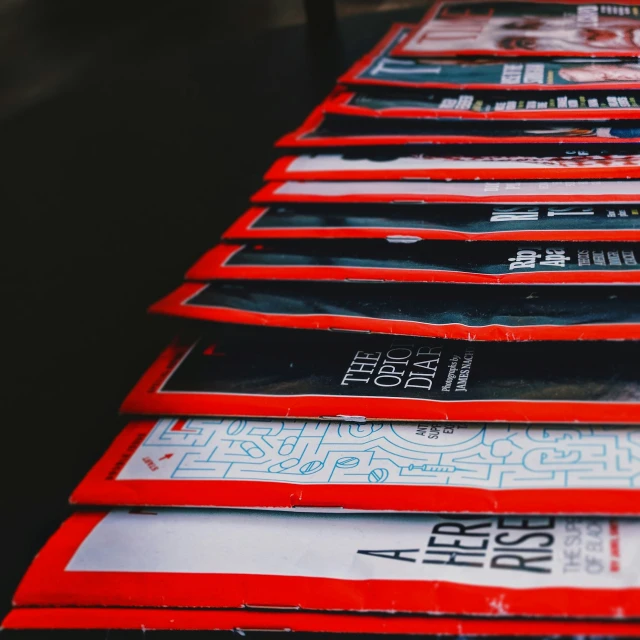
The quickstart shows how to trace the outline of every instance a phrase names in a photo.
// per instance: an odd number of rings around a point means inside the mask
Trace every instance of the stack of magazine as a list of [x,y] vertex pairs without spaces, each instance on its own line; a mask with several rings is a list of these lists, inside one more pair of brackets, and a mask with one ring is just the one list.
[[55,533],[25,574],[4,627],[18,629],[276,630],[449,636],[640,637],[640,319],[640,188],[640,4],[633,1],[610,3],[440,0],[417,25],[394,24],[379,44],[341,77],[334,91],[299,128],[276,143],[287,152],[269,170],[250,207],[188,272],[184,284],[151,307],[152,312],[190,320],[125,399],[122,412],[139,418],[129,423],[70,498],[81,507]]

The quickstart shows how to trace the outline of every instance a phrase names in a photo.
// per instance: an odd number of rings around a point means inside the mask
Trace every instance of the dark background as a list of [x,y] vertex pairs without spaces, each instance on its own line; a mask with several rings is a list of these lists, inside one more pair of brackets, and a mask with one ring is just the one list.
[[[393,21],[415,21],[423,14],[425,1],[346,0],[337,4],[338,22],[333,29],[319,18],[310,32],[301,0],[0,0],[0,152],[3,160],[0,196],[3,317],[2,384],[3,419],[0,486],[3,539],[0,587],[0,618],[6,613],[17,582],[36,552],[68,513],[67,496],[125,423],[116,413],[125,394],[172,335],[166,323],[144,315],[147,306],[179,284],[182,275],[244,208],[276,154],[271,147],[275,139],[297,125],[332,88],[335,78],[379,40]],[[309,0],[313,10],[329,0]]]

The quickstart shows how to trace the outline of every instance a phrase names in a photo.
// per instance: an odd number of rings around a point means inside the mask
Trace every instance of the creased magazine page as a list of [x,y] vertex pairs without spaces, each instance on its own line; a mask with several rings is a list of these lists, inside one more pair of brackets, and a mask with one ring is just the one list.
[[354,423],[338,421],[273,420],[240,418],[166,418],[129,423],[71,496],[72,504],[171,507],[231,507],[278,509],[311,508],[395,512],[575,515],[639,515],[637,477],[640,472],[640,428],[586,425],[495,425],[464,423]]
[[640,295],[631,287],[540,286],[480,287],[476,285],[453,285],[410,283],[388,283],[248,281],[230,281],[218,280],[207,283],[186,283],[150,307],[150,312],[203,321],[261,326],[332,331],[346,331],[486,341],[563,340],[640,340]]
[[393,49],[392,54],[399,56],[454,56],[477,55],[525,56],[564,56],[607,57],[616,55],[634,57],[640,56],[640,7],[635,0],[612,2],[585,3],[580,0],[553,2],[546,0],[529,0],[525,3],[505,0],[437,0],[429,9],[421,22],[405,39]]
[[263,239],[366,239],[383,238],[393,242],[410,242],[420,239],[443,240],[480,240],[484,241],[505,240],[530,241],[550,240],[565,241],[640,241],[640,202],[633,204],[562,204],[558,205],[534,204],[525,205],[455,204],[448,203],[419,205],[372,203],[331,204],[311,203],[287,203],[251,207],[233,223],[223,236],[224,240],[237,241]]
[[536,243],[428,241],[405,243],[371,239],[367,240],[275,240],[243,245],[221,244],[209,251],[188,270],[186,278],[196,280],[225,279],[400,282],[490,284],[556,284],[640,284],[640,250],[637,243]]
[[354,90],[340,87],[332,92],[322,105],[323,113],[359,117],[426,119],[437,118],[441,121],[451,120],[500,121],[574,121],[583,119],[591,121],[624,120],[640,120],[640,92],[636,89],[580,92],[554,91],[500,91],[483,92],[446,89],[416,91],[386,88],[364,87]]
[[626,424],[640,422],[640,384],[637,373],[640,342],[478,342],[326,332],[313,332],[268,328],[238,328],[203,334],[200,339],[177,340],[167,348],[139,381],[123,403],[122,412],[136,414],[338,419],[353,422],[384,420],[487,422],[575,423]]
[[250,200],[255,203],[316,202],[359,203],[441,203],[548,204],[573,204],[588,203],[592,204],[633,203],[637,201],[640,190],[640,181],[635,180],[571,181],[560,180],[550,181],[455,181],[408,181],[291,181],[266,183]]
[[232,608],[253,607],[345,612],[436,614],[500,617],[546,617],[626,620],[640,616],[638,557],[639,520],[632,519],[531,516],[436,516],[385,514],[330,514],[205,510],[136,510],[77,513],[68,519],[37,556],[17,590],[14,601],[17,606],[111,606]]
[[625,179],[640,178],[640,154],[619,154],[603,155],[584,152],[576,154],[551,156],[531,155],[473,155],[381,154],[373,151],[368,153],[313,154],[294,156],[284,156],[278,159],[265,175],[265,180],[346,180],[397,180],[418,178],[440,180],[502,180],[555,179],[560,171],[565,179]]
[[503,90],[557,89],[567,91],[637,89],[640,78],[640,66],[636,57],[630,58],[615,57],[598,58],[586,57],[526,59],[508,59],[498,56],[475,58],[434,57],[419,59],[393,57],[389,54],[406,40],[414,26],[399,24],[393,26],[387,34],[373,50],[358,61],[338,79],[340,83],[356,87],[389,87],[393,88]]
[[101,607],[25,607],[13,609],[1,624],[4,630],[36,630],[49,629],[88,630],[92,629],[158,631],[235,631],[238,635],[253,634],[254,639],[262,632],[335,633],[388,635],[392,634],[421,635],[431,640],[438,638],[498,638],[508,640],[524,637],[540,640],[583,640],[587,638],[606,639],[636,637],[640,634],[640,624],[635,622],[554,619],[480,618],[441,616],[419,616],[324,612],[239,610]]

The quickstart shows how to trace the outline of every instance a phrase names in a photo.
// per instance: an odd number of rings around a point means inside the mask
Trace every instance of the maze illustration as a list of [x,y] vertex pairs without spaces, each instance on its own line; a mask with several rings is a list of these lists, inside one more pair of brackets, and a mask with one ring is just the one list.
[[596,426],[548,426],[423,423],[408,424],[228,419],[161,419],[118,475],[118,479],[221,479],[303,483],[438,485],[496,488],[557,487],[640,487],[640,429]]

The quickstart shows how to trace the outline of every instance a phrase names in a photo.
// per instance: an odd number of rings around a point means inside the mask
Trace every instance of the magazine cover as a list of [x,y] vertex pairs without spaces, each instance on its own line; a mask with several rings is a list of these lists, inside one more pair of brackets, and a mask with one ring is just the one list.
[[526,57],[563,56],[607,57],[619,55],[636,57],[640,55],[640,6],[637,0],[591,3],[580,0],[553,2],[542,0],[529,0],[525,3],[505,0],[436,0],[422,20],[402,43],[393,49],[392,55],[416,57],[425,56],[472,56],[493,55]]
[[356,91],[340,88],[333,92],[323,104],[323,112],[338,115],[377,118],[431,118],[461,120],[500,121],[510,120],[525,121],[529,120],[574,121],[582,119],[593,121],[619,120],[623,119],[640,120],[640,91],[628,90],[621,92],[598,92],[592,91],[588,93],[524,91],[500,91],[473,93],[452,90],[416,91],[388,89],[376,92],[373,88],[365,88]]
[[265,174],[265,180],[285,181],[290,180],[320,180],[339,181],[362,180],[377,181],[410,179],[457,180],[508,180],[553,179],[561,175],[566,179],[625,179],[640,178],[640,154],[618,154],[604,155],[593,153],[548,156],[532,155],[458,155],[446,154],[430,155],[418,153],[395,155],[374,152],[333,154],[325,153],[280,157]]
[[640,427],[583,426],[491,425],[468,423],[368,423],[221,418],[195,419],[162,418],[155,421],[132,422],[127,426],[70,497],[73,504],[92,505],[289,509],[293,508],[371,510],[382,512],[578,515],[640,515],[636,479],[640,471]]
[[556,180],[552,181],[512,181],[506,182],[458,181],[454,182],[440,181],[404,181],[304,181],[268,182],[250,200],[255,203],[284,203],[288,202],[305,203],[410,203],[414,204],[439,203],[478,203],[513,204],[532,203],[536,204],[595,203],[610,205],[615,202],[636,203],[640,190],[640,181],[635,180],[577,181]]
[[485,205],[445,204],[414,206],[386,204],[315,204],[291,203],[260,207],[252,207],[239,217],[223,235],[224,239],[234,241],[265,239],[334,239],[383,238],[392,241],[410,242],[417,239],[443,240],[522,241],[640,241],[640,203],[629,205]]
[[413,25],[394,25],[373,51],[355,63],[338,81],[349,86],[469,90],[539,89],[571,91],[625,89],[637,90],[640,79],[640,66],[636,58],[600,58],[584,57],[530,60],[524,59],[508,59],[496,56],[481,58],[457,58],[453,57],[421,59],[390,57],[390,52],[403,42],[413,29]]
[[461,615],[503,618],[544,617],[626,620],[640,617],[637,553],[640,523],[637,519],[530,516],[432,516],[413,514],[323,514],[232,510],[117,510],[76,513],[65,522],[36,557],[17,590],[13,601],[17,606],[108,607],[146,607],[238,609],[243,608],[293,608],[316,611]]
[[407,243],[372,240],[277,240],[242,245],[220,244],[208,252],[188,270],[185,278],[193,280],[228,279],[339,281],[428,282],[486,284],[640,284],[640,248],[637,243],[544,243],[421,241]]
[[269,611],[247,608],[235,610],[149,608],[65,607],[25,607],[12,610],[2,623],[2,630],[39,630],[54,629],[77,630],[140,630],[144,633],[156,631],[232,631],[241,636],[263,632],[297,633],[401,634],[420,635],[431,640],[438,638],[475,638],[498,637],[502,640],[509,640],[524,637],[536,640],[582,640],[589,638],[600,640],[631,637],[636,639],[640,634],[640,624],[633,622],[554,619],[490,619],[442,616],[406,616],[312,612],[289,610]]
[[[492,121],[480,122],[476,120],[462,121],[451,121],[399,118],[376,118],[325,113],[324,105],[319,105],[307,118],[299,128],[287,134],[277,141],[276,146],[285,148],[411,145],[511,145],[515,144],[544,145],[548,154],[557,144],[592,146],[596,144],[606,147],[636,144],[640,139],[640,124],[637,120],[607,121],[567,121],[502,122]],[[615,153],[609,149],[598,149],[597,154],[604,155]],[[584,149],[574,149],[573,153],[591,153]]]
[[455,339],[501,341],[556,340],[640,340],[640,297],[635,287],[537,287],[513,285],[509,287],[479,287],[475,285],[461,285],[406,283],[300,282],[264,281],[214,281],[206,284],[186,283],[150,307],[150,312],[212,322],[333,331],[354,331]]
[[640,422],[640,382],[637,375],[640,342],[477,342],[350,333],[226,327],[224,332],[206,332],[198,339],[184,337],[173,342],[155,361],[126,398],[121,408],[123,413],[177,416],[236,416],[282,418],[311,418],[357,422],[388,420],[429,421],[624,424]]

